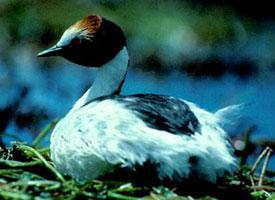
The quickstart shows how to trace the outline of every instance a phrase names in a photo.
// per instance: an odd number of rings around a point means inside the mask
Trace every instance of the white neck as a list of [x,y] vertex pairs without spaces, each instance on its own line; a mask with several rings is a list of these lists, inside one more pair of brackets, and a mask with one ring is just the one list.
[[100,97],[114,94],[115,92],[119,90],[121,85],[124,80],[127,70],[129,59],[128,52],[126,47],[123,47],[117,55],[111,60],[99,68],[99,71],[93,84],[85,93],[74,105],[72,109],[71,109],[69,113],[73,112],[92,100],[97,98]]

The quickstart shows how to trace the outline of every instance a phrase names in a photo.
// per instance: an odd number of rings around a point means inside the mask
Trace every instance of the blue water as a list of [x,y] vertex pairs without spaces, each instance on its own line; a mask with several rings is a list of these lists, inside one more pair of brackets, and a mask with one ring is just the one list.
[[[251,139],[266,138],[275,139],[273,135],[275,132],[275,91],[275,76],[271,72],[245,80],[241,80],[231,75],[226,75],[219,79],[207,78],[199,78],[195,79],[184,74],[175,71],[168,74],[160,76],[152,73],[145,73],[136,68],[131,68],[128,73],[125,83],[122,89],[122,94],[148,93],[165,94],[185,99],[191,101],[204,108],[210,111],[215,111],[223,107],[230,105],[244,103],[248,105],[242,114],[246,118],[231,134],[240,134],[249,126],[256,124],[257,128],[253,134]],[[0,65],[0,92],[1,90],[0,106],[3,107],[17,95],[19,87],[23,85],[28,85],[31,89],[27,97],[21,105],[20,110],[25,111],[33,107],[37,107],[45,110],[49,114],[49,119],[44,124],[48,124],[51,120],[62,117],[71,107],[75,101],[79,98],[92,82],[96,74],[96,70],[92,69],[79,67],[66,61],[58,62],[55,67],[43,68],[37,63],[22,62],[19,66],[16,62],[12,70],[3,65]],[[20,130],[12,123],[6,131],[11,134],[19,133],[18,137],[24,141],[31,142],[35,135],[28,130]],[[12,138],[5,138],[6,143],[15,140]],[[275,166],[275,161],[272,161],[272,166]],[[50,144],[46,140],[45,145]]]
[[[272,137],[275,128],[274,124],[275,104],[275,95],[274,91],[275,83],[275,76],[271,74],[265,78],[254,78],[244,81],[230,75],[218,79],[208,78],[203,78],[195,79],[181,73],[173,72],[168,75],[162,76],[142,72],[135,68],[129,70],[125,83],[122,89],[122,94],[149,93],[164,94],[186,99],[193,102],[210,111],[215,111],[220,108],[233,104],[244,103],[248,105],[243,114],[243,115],[251,117],[258,127],[257,136],[262,137]],[[12,77],[6,74],[6,84],[2,81],[0,105],[4,106],[7,102],[12,100],[17,93],[18,85],[29,85],[31,88],[29,95],[22,104],[22,111],[34,106],[45,109],[52,118],[60,117],[64,115],[92,82],[96,74],[96,70],[93,69],[83,68],[65,62],[58,66],[47,69],[40,68],[36,66],[21,66],[13,72]],[[5,74],[3,68],[1,74]]]

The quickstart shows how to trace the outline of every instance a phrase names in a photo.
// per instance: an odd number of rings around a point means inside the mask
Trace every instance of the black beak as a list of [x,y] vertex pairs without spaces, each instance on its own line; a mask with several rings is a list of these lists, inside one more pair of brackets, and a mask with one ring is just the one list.
[[61,54],[59,53],[61,53],[63,49],[62,47],[59,47],[56,45],[52,47],[41,52],[36,55],[39,57],[44,57],[53,56],[57,56]]

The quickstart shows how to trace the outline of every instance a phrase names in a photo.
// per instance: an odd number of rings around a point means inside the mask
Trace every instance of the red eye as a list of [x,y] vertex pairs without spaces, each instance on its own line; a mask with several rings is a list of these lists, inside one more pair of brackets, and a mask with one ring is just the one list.
[[81,44],[81,40],[80,39],[76,37],[76,38],[73,39],[72,42],[73,45],[77,45],[76,46]]

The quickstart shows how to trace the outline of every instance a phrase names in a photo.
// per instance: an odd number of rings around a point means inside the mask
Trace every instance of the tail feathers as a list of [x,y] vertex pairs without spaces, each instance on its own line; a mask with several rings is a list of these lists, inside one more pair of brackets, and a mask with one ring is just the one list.
[[239,104],[235,105],[232,105],[221,109],[214,113],[215,117],[216,118],[219,125],[228,132],[235,132],[239,125],[243,123],[242,122],[244,118],[244,112],[243,114],[244,109],[248,107],[248,104]]

